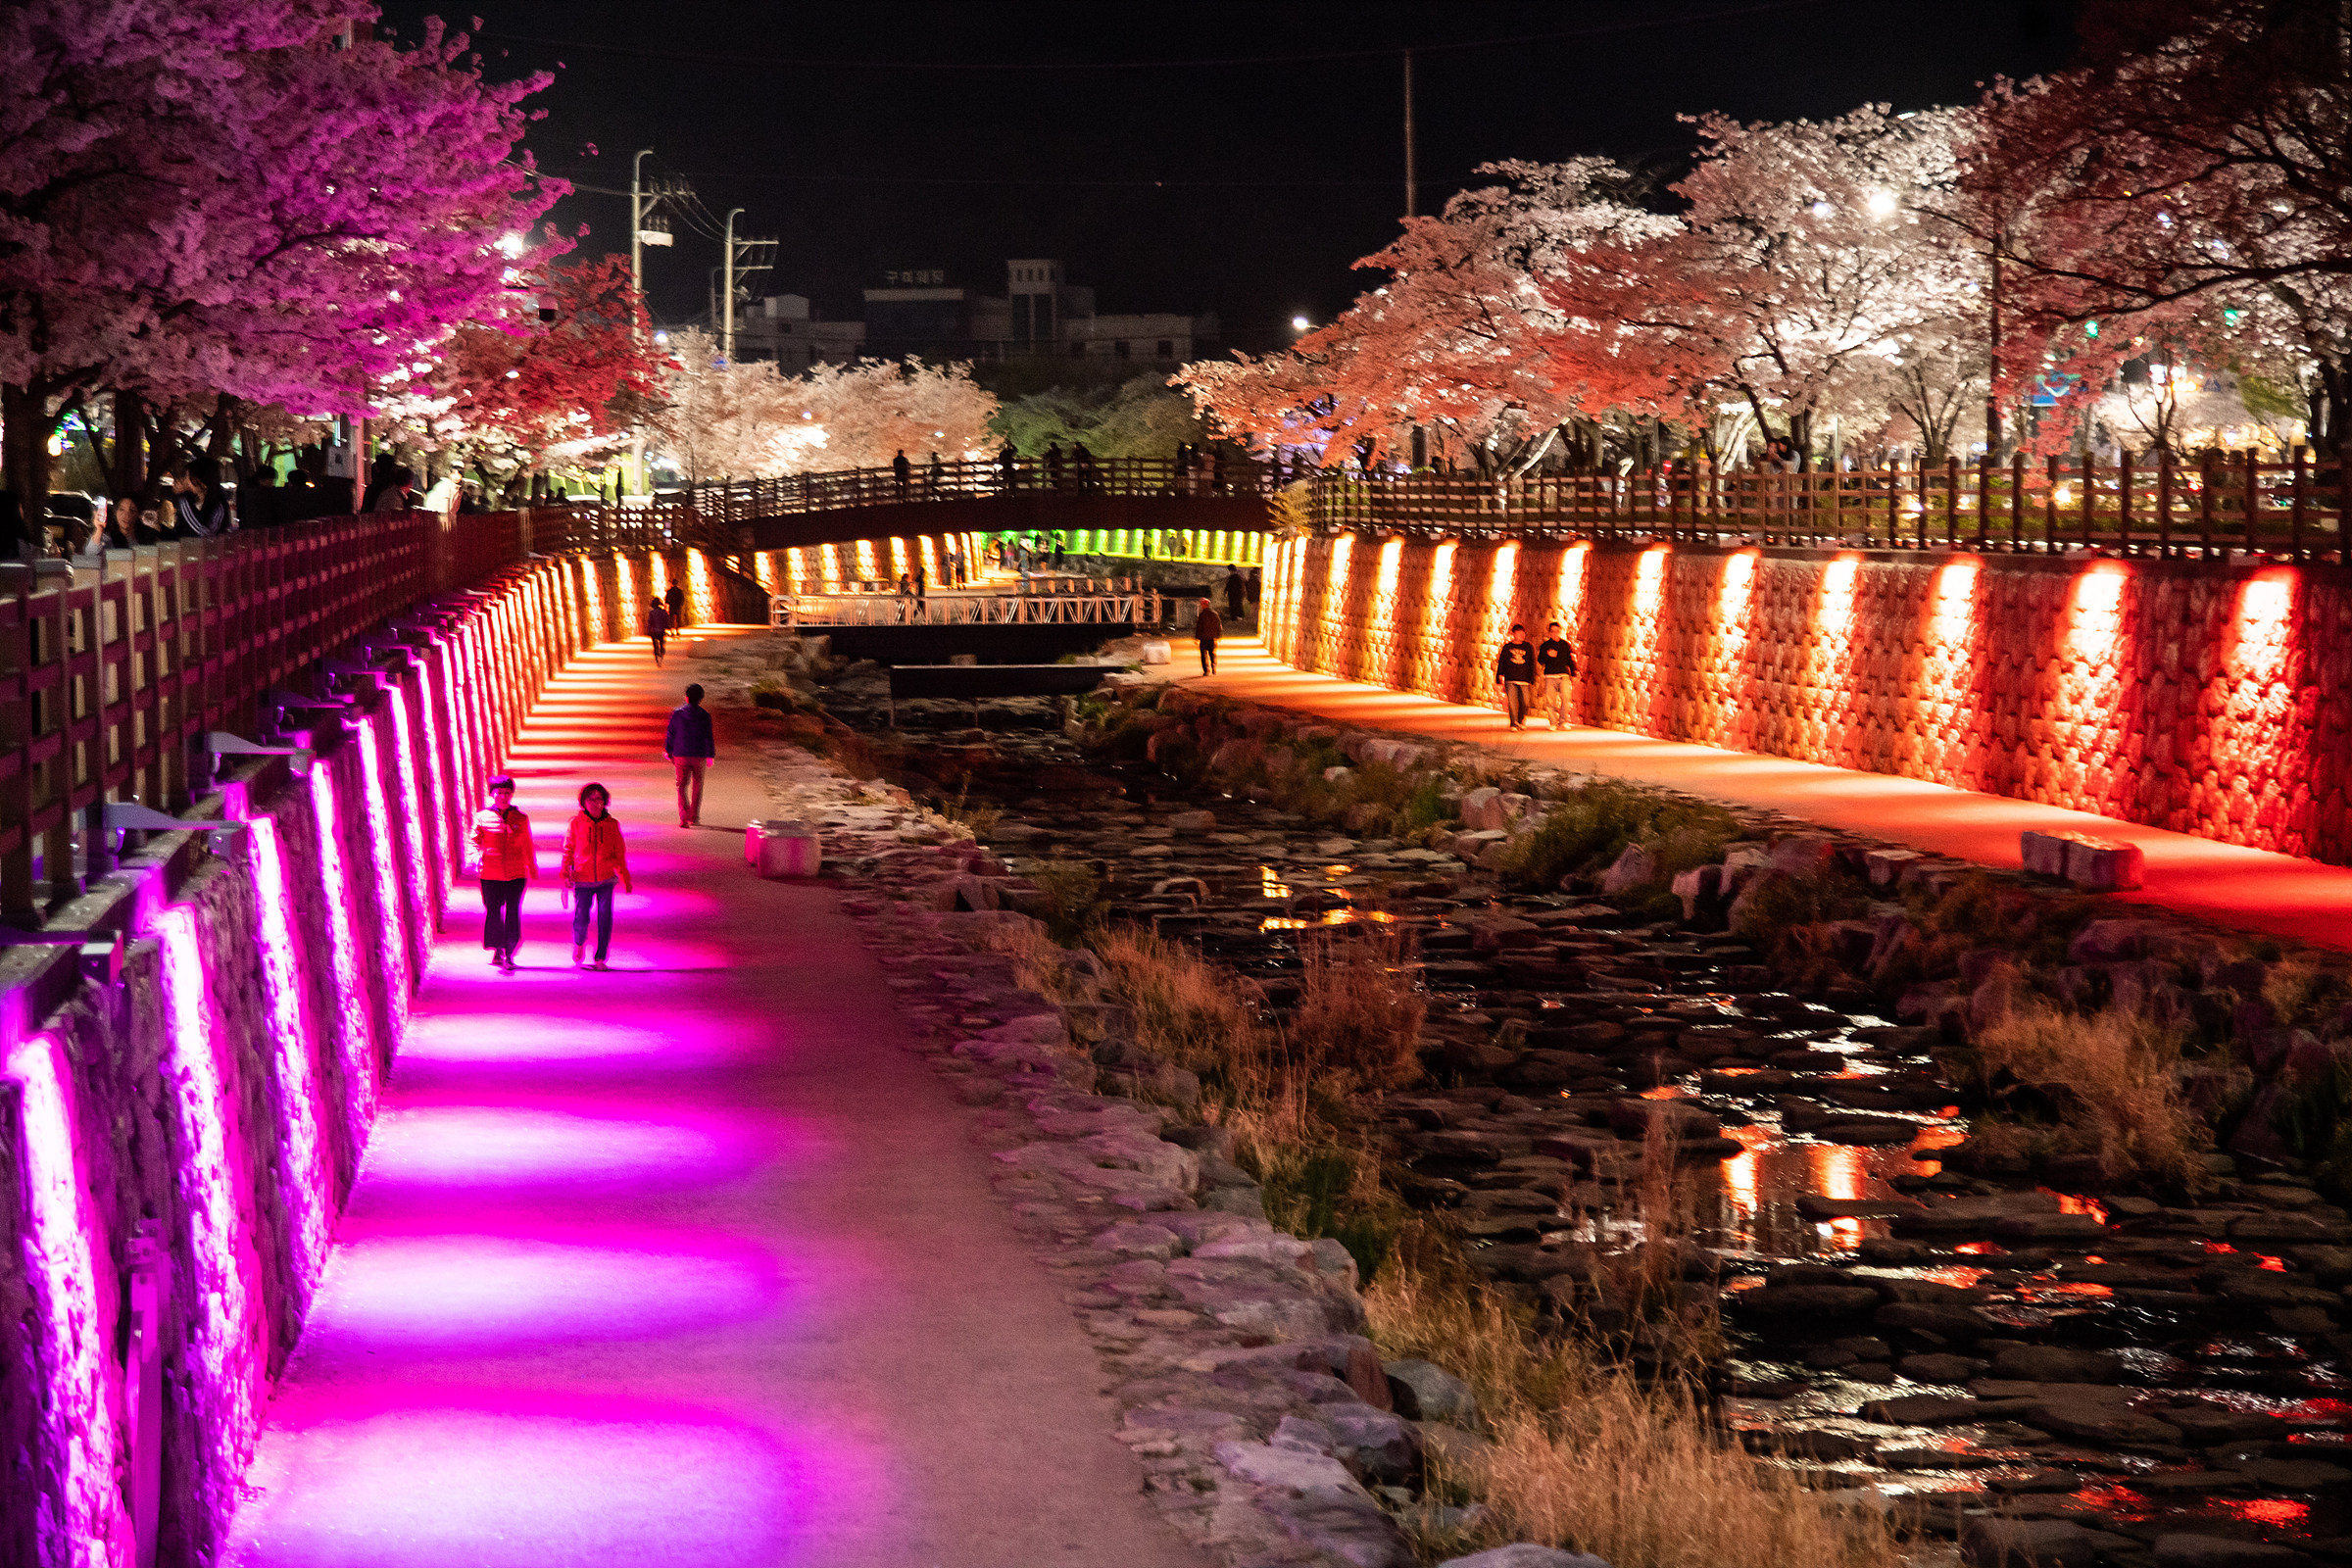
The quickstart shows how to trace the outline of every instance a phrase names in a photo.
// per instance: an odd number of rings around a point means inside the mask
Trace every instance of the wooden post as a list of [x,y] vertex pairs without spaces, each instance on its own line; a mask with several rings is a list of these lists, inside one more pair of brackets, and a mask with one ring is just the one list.
[[2250,446],[2244,455],[2242,508],[2246,549],[2249,556],[2259,552],[2262,547],[2257,535],[2257,514],[2260,497],[2260,478],[2258,455]]
[[2214,552],[2214,525],[2216,503],[2215,483],[2216,469],[2214,454],[2208,450],[2200,460],[2200,518],[2201,550],[2205,559],[2211,559]]
[[2306,505],[2305,497],[2307,449],[2299,444],[2293,451],[2291,482],[2292,486],[2290,522],[2292,559],[2300,565],[2306,559],[2305,534]]
[[2086,447],[2082,455],[2079,466],[2082,486],[2082,541],[2086,550],[2095,548],[2094,536],[2096,512],[2097,473],[2094,455]]
[[1958,496],[1962,466],[1956,454],[1947,453],[1945,482],[1946,549],[1957,549],[1959,535],[1958,522],[1959,518]]
[[2013,552],[2022,550],[2026,459],[2022,451],[2013,453],[2011,462],[2010,494],[2011,547]]
[[1991,486],[1992,457],[1989,451],[1980,457],[1977,468],[1978,490],[1977,524],[1977,547],[1982,552],[1987,544],[1992,494]]
[[2158,464],[2156,484],[2157,553],[2160,559],[2172,556],[2171,531],[2174,487],[2174,459],[2168,448],[2160,447],[2157,454]]
[[2123,554],[2131,555],[2135,553],[2132,541],[2132,520],[2134,466],[2132,453],[2127,448],[2121,452],[2118,474],[2119,510],[2118,518],[2119,545]]
[[2054,454],[2046,459],[2046,481],[2044,511],[2046,552],[2055,556],[2058,551],[2058,510],[2057,489],[2062,470],[2062,460]]

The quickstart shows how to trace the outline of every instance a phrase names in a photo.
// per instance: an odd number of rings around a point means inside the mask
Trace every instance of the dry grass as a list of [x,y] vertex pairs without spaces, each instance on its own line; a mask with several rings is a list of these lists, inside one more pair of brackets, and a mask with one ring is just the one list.
[[2297,953],[2270,964],[2264,978],[2262,997],[2281,1023],[2292,1026],[2306,1024],[2312,1014],[2343,1001],[2347,988],[2342,968],[2322,962],[2311,955]]
[[2030,996],[2014,1001],[2006,1016],[1982,1031],[1971,1045],[1981,1088],[1997,1093],[1995,1081],[2003,1074],[2027,1084],[2054,1086],[2074,1107],[2062,1126],[2063,1141],[2095,1157],[2109,1178],[2141,1176],[2192,1185],[2204,1179],[2201,1156],[2211,1145],[2205,1125],[2181,1098],[2174,1072],[2180,1057],[2179,1038],[2146,1020],[2111,1010],[2085,1016],[2068,1013]]
[[1137,1043],[1200,1076],[1205,1084],[1231,1077],[1232,1065],[1260,1053],[1259,993],[1250,981],[1203,961],[1195,951],[1131,927],[1119,926],[1106,930],[1095,944],[1122,1000],[1135,1011]]
[[1426,1014],[1426,999],[1408,967],[1417,950],[1411,935],[1393,926],[1371,922],[1309,937],[1298,943],[1301,963],[1299,1004],[1286,1035],[1291,1056],[1290,1073],[1330,1093],[1345,1093],[1351,1087],[1386,1092],[1421,1076],[1416,1042]]
[[1521,1540],[1596,1553],[1617,1568],[1881,1568],[1900,1560],[1892,1535],[1880,1520],[1838,1518],[1788,1469],[1730,1446],[1689,1382],[1673,1377],[1645,1387],[1584,1339],[1538,1336],[1500,1301],[1478,1289],[1445,1237],[1416,1224],[1366,1298],[1373,1333],[1387,1354],[1426,1356],[1464,1377],[1479,1396],[1493,1446],[1463,1470],[1432,1466],[1431,1494],[1480,1501],[1487,1511],[1474,1532],[1418,1543],[1432,1557]]

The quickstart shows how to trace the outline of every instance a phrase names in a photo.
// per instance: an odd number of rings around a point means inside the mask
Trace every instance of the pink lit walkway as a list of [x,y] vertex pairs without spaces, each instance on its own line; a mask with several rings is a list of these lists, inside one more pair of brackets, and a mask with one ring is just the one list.
[[[472,888],[460,890],[315,1310],[273,1406],[226,1561],[255,1568],[1177,1568],[1198,1563],[1143,1501],[1085,1336],[993,1198],[970,1124],[904,1042],[892,995],[826,889],[757,882],[740,863],[741,823],[765,808],[739,756],[714,769],[701,832],[676,829],[660,751],[663,718],[695,665],[675,656],[660,675],[639,644],[589,654],[552,687],[513,760],[549,877],[527,894],[522,972],[504,978],[485,965]],[[574,973],[551,875],[575,788],[592,777],[613,788],[639,888],[620,902],[613,973]]]
[[[2352,870],[2051,807],[1884,775],[1589,727],[1553,734],[1542,720],[1513,736],[1498,712],[1298,670],[1269,657],[1251,636],[1220,644],[1218,676],[1186,684],[1243,699],[1315,712],[1338,721],[1482,745],[1523,756],[1537,763],[1652,783],[1740,805],[1770,808],[1818,823],[1996,866],[2019,865],[2019,833],[2028,829],[2083,831],[2139,844],[2146,858],[2146,887],[2132,897],[2238,928],[2352,951]],[[1194,668],[1190,644],[1177,644],[1176,659]]]

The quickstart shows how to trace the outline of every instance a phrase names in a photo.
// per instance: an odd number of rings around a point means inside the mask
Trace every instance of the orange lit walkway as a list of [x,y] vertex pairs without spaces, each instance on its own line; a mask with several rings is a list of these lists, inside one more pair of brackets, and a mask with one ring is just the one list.
[[[458,889],[317,1301],[272,1405],[223,1562],[242,1568],[882,1568],[1197,1567],[1199,1561],[1142,1498],[1139,1466],[1117,1444],[1091,1344],[992,1192],[972,1123],[910,1049],[892,992],[826,887],[757,881],[741,862],[742,823],[769,806],[723,728],[699,831],[678,829],[661,748],[665,715],[698,666],[675,654],[660,673],[640,642],[587,653],[548,690],[510,760],[538,842],[543,879],[526,893],[519,973],[499,975],[484,961],[474,889]],[[575,972],[552,875],[576,789],[591,778],[612,788],[637,883],[619,904],[611,973]]]
[[[1315,712],[1336,721],[1480,745],[1552,766],[1656,784],[1739,805],[1774,809],[1811,821],[2001,868],[2020,864],[2019,834],[2029,829],[2084,831],[2137,844],[2145,854],[2145,889],[2120,898],[2156,904],[2226,925],[2352,951],[2352,870],[2080,812],[1892,776],[1591,728],[1552,733],[1540,722],[1514,736],[1497,710],[1464,706],[1298,670],[1267,656],[1256,637],[1235,637],[1219,643],[1219,675],[1185,683],[1246,700]],[[1179,640],[1173,652],[1180,666],[1195,668],[1192,646]]]

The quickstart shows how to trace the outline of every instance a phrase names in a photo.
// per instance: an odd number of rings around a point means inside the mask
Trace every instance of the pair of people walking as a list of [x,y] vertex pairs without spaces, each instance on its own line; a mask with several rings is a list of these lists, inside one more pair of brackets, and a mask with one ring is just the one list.
[[1555,730],[1567,727],[1568,680],[1577,672],[1572,649],[1563,637],[1560,621],[1546,622],[1546,636],[1540,645],[1527,643],[1525,623],[1513,623],[1508,640],[1498,649],[1494,674],[1502,692],[1505,715],[1511,731],[1524,730],[1531,708],[1540,700]]
[[[572,907],[572,963],[599,972],[609,967],[615,890],[634,892],[620,825],[610,813],[611,794],[601,783],[590,782],[577,793],[578,810],[566,828],[561,861],[562,886]],[[490,804],[475,815],[472,840],[481,861],[479,875],[485,909],[483,944],[494,966],[509,974],[516,968],[514,954],[520,943],[520,907],[526,884],[539,876],[536,851],[528,816],[514,805],[514,780],[507,774],[489,780]],[[585,950],[593,916],[595,948],[592,959]]]

